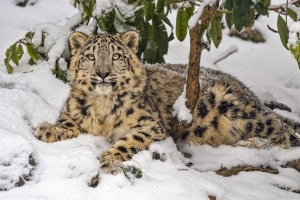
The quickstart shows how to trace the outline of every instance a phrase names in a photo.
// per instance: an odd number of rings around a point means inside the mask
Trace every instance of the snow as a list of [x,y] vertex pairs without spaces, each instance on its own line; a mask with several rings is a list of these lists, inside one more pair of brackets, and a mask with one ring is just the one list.
[[204,0],[199,7],[196,13],[189,19],[188,24],[189,29],[193,29],[197,23],[201,24],[201,22],[200,17],[202,13],[205,6],[209,5],[211,6],[215,4],[216,2],[216,0]]
[[[289,199],[300,199],[300,194],[290,192],[300,190],[300,173],[293,169],[281,167],[288,161],[300,159],[300,148],[282,149],[276,147],[269,149],[251,149],[240,147],[221,146],[216,149],[207,145],[195,146],[175,144],[171,138],[152,144],[149,149],[140,152],[123,165],[137,167],[143,171],[142,178],[128,180],[123,174],[113,175],[100,174],[98,187],[94,188],[88,186],[92,178],[98,175],[99,163],[97,159],[110,145],[105,138],[82,134],[76,138],[51,144],[42,143],[33,136],[33,129],[43,121],[55,122],[67,97],[70,86],[55,78],[51,71],[54,60],[66,47],[66,43],[55,44],[54,40],[65,40],[74,25],[78,22],[79,16],[68,0],[37,0],[34,6],[19,7],[15,5],[15,1],[3,0],[0,9],[1,28],[0,51],[0,60],[4,59],[5,49],[32,29],[49,32],[44,51],[51,52],[48,61],[41,61],[35,66],[28,66],[26,55],[13,74],[8,75],[3,64],[0,65],[0,190],[4,188],[8,190],[0,192],[0,200],[54,200],[59,199],[82,200],[111,199],[157,199],[172,200],[176,199],[207,200],[209,195],[216,196],[218,200]],[[277,14],[271,13],[270,18],[260,17],[255,24],[255,28],[261,31],[266,39],[266,43],[256,44],[228,36],[228,30],[224,29],[223,40],[218,49],[212,47],[210,52],[203,51],[201,65],[229,73],[239,78],[263,100],[275,100],[285,104],[292,109],[292,114],[282,110],[276,112],[299,121],[300,109],[300,72],[296,62],[287,50],[283,49],[279,36],[267,29],[266,24],[276,28]],[[243,172],[231,177],[222,177],[213,172],[223,167],[246,166],[270,166],[278,169],[279,174],[271,174],[260,172]],[[165,59],[171,63],[187,63],[189,51],[189,37],[183,43],[173,40],[170,44],[169,52]],[[234,44],[239,51],[213,65],[216,58],[220,57]],[[21,187],[14,187],[20,176],[30,175],[30,179]],[[153,160],[152,153],[159,153],[162,160]],[[192,158],[186,158],[177,150],[192,154]],[[28,159],[31,154],[37,165],[31,166]],[[170,17],[173,22],[176,18],[176,12],[172,12]],[[35,40],[40,42],[40,34],[35,34]],[[66,63],[60,58],[60,65],[66,67]],[[86,26],[78,30],[90,32]],[[186,167],[187,163],[193,163],[192,167]]]
[[288,47],[291,48],[297,48],[298,44],[299,44],[299,40],[300,26],[300,22],[294,22],[289,26],[289,30],[290,32],[289,31]]
[[186,85],[184,85],[184,89],[182,93],[175,102],[173,106],[172,116],[174,117],[178,116],[177,117],[180,122],[182,121],[186,121],[187,123],[191,123],[192,121],[192,113],[191,115],[190,111],[186,106]]

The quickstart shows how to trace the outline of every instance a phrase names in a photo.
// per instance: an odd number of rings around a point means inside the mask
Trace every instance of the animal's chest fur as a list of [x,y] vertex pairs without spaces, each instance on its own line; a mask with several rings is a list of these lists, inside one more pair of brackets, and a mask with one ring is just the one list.
[[[76,94],[71,94],[69,102],[69,112],[71,118],[75,119],[78,124],[83,132],[89,133],[93,135],[97,135],[104,136],[110,138],[118,138],[123,136],[131,127],[135,125],[136,118],[138,113],[134,113],[132,114],[128,112],[130,110],[134,110],[133,107],[134,107],[133,102],[129,100],[129,95],[116,95],[110,98],[108,97],[91,96],[85,99],[84,105],[78,101]],[[127,115],[131,114],[130,116]]]

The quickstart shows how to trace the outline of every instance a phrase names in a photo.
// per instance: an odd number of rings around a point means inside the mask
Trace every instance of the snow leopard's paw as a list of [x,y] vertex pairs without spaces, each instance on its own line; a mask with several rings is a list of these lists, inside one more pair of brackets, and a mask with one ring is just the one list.
[[48,143],[52,143],[57,141],[61,139],[58,139],[57,136],[57,127],[47,122],[45,122],[41,124],[36,128],[35,133],[34,133],[36,138],[40,140]]
[[100,168],[101,172],[115,175],[119,173],[123,170],[122,160],[118,153],[116,149],[112,148],[110,148],[110,149],[102,154],[100,158]]

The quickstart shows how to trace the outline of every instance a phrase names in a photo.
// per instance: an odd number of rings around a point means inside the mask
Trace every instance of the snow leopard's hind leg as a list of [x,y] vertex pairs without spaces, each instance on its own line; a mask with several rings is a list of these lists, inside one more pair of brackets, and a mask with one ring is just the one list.
[[[222,78],[224,79],[219,79],[201,90],[199,99],[196,108],[193,113],[193,125],[183,133],[181,135],[181,141],[194,144],[207,144],[216,147],[222,144],[231,145],[235,146],[240,141],[249,141],[249,139],[253,141],[250,147],[259,148],[265,148],[256,142],[264,140],[270,143],[268,146],[279,146],[285,148],[290,148],[290,142],[293,136],[289,131],[290,127],[276,114],[262,104],[258,99],[248,88],[238,81],[234,79]],[[259,140],[254,139],[259,137]]]

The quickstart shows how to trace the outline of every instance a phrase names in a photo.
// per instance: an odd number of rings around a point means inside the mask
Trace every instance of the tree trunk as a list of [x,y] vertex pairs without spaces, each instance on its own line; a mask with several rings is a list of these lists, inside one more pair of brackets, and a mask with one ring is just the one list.
[[[199,19],[202,23],[197,23],[194,28],[190,29],[189,33],[190,37],[190,53],[188,67],[187,81],[186,92],[186,98],[187,100],[186,105],[192,114],[199,98],[199,94],[200,88],[199,82],[200,62],[202,50],[202,43],[201,43],[203,35],[219,6],[219,0],[217,0],[211,5],[209,4],[204,7],[201,15]],[[175,142],[177,141],[185,130],[191,126],[191,125],[184,121],[180,122],[176,117],[172,122],[172,136]]]

